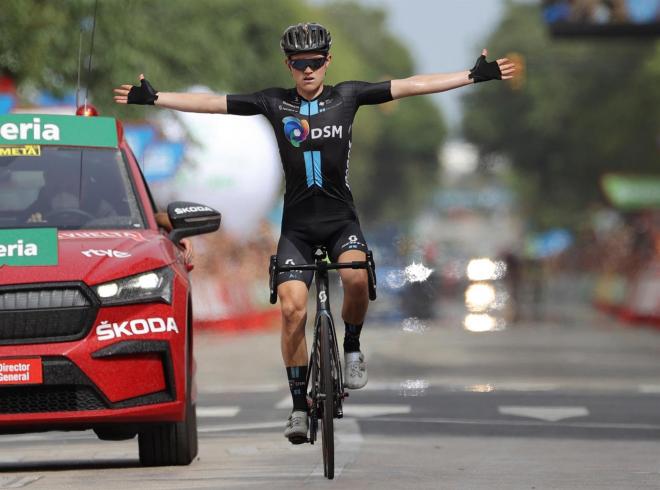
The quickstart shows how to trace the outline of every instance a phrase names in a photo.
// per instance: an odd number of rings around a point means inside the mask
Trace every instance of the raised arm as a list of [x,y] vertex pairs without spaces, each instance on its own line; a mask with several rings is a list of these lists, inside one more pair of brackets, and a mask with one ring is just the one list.
[[485,48],[473,69],[459,72],[422,75],[416,75],[405,79],[391,80],[391,92],[394,99],[417,95],[437,93],[492,79],[498,79],[507,80],[513,78],[516,66],[506,57],[493,62],[486,62],[487,51]]
[[116,103],[123,104],[132,103],[150,105],[155,105],[184,112],[211,113],[227,114],[227,99],[225,95],[220,95],[209,93],[189,93],[157,92],[141,74],[139,78],[141,86],[122,85],[118,88],[114,89],[115,94],[114,99]]

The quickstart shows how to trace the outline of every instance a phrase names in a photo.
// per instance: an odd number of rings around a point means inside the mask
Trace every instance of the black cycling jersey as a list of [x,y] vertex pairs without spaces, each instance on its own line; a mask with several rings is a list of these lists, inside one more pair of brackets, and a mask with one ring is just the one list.
[[284,202],[284,221],[312,221],[334,217],[341,220],[355,215],[353,199],[348,182],[348,173],[351,143],[351,133],[354,116],[361,105],[377,104],[392,101],[391,82],[372,83],[353,81],[324,87],[322,93],[310,102],[300,96],[295,89],[272,88],[251,94],[226,96],[228,113],[239,115],[265,115],[274,129],[285,174],[286,188]]

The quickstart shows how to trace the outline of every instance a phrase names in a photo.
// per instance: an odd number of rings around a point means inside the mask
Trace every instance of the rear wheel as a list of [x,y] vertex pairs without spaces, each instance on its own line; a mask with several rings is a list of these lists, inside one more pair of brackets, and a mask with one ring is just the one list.
[[320,358],[321,384],[320,391],[322,395],[322,438],[324,469],[325,476],[329,479],[334,479],[334,429],[333,425],[334,409],[334,400],[335,394],[332,373],[331,357],[330,334],[330,325],[328,317],[322,316],[320,320],[321,324],[320,332],[321,340]]

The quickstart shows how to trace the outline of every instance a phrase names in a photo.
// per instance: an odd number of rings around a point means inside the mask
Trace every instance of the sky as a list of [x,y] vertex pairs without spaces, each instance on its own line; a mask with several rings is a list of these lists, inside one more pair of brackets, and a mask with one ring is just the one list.
[[[383,7],[388,13],[388,24],[392,31],[406,43],[415,60],[418,73],[427,73],[461,71],[472,68],[483,47],[487,47],[483,43],[499,22],[503,12],[505,0],[359,0],[362,4]],[[452,129],[456,129],[461,117],[460,102],[460,95],[475,87],[467,87],[431,96],[441,107],[446,120]],[[489,60],[505,54],[489,52]]]

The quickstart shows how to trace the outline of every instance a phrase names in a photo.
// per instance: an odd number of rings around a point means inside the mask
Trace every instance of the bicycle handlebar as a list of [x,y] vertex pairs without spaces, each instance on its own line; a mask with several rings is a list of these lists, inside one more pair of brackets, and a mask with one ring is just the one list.
[[355,261],[343,263],[327,263],[319,261],[313,264],[287,265],[278,265],[276,255],[271,256],[269,271],[270,281],[269,280],[270,292],[270,303],[275,304],[277,300],[277,285],[276,277],[278,273],[296,271],[322,271],[344,269],[366,269],[368,274],[368,281],[369,299],[374,301],[377,295],[376,290],[377,281],[375,271],[375,264],[372,252],[367,250],[367,261]]
[[367,269],[370,265],[368,261],[352,261],[354,262],[340,263],[330,263],[291,265],[277,266],[276,272],[287,272],[299,270],[310,270],[314,271],[319,270],[355,269]]

